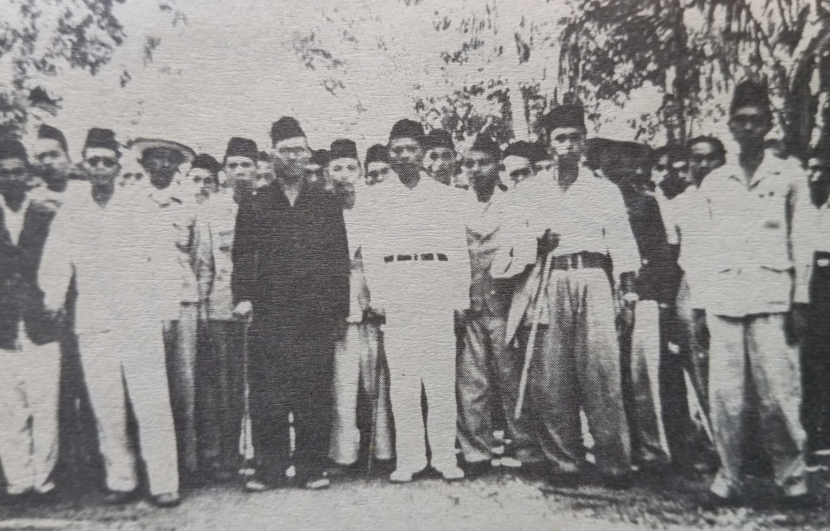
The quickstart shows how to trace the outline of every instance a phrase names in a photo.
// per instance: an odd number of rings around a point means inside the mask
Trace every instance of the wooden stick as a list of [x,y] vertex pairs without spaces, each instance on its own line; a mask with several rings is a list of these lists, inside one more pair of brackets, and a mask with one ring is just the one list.
[[539,284],[536,291],[533,308],[533,317],[530,334],[525,350],[524,363],[519,386],[519,393],[514,413],[514,419],[520,419],[522,410],[524,405],[530,365],[535,347],[537,333],[542,311],[544,307],[541,302],[542,296],[550,277],[550,271],[549,264],[552,253],[548,253],[545,257],[543,261]]

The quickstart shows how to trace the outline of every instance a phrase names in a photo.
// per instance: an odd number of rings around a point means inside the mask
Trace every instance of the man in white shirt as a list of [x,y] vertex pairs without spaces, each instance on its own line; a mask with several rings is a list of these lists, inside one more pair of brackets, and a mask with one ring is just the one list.
[[[358,410],[368,411],[368,422],[372,424],[369,445],[373,452],[369,458],[388,463],[393,458],[392,425],[388,369],[381,351],[382,345],[378,317],[369,311],[370,296],[363,269],[362,250],[351,246],[350,251],[350,310],[335,345],[334,384],[334,410],[331,445],[329,455],[334,462],[345,470],[351,469],[357,464],[361,442],[361,435],[358,423]],[[362,174],[355,144],[352,140],[340,139],[332,143],[325,166],[328,181],[332,183],[333,191],[342,201],[347,232],[353,224],[353,219],[360,215],[357,211],[362,208],[372,208],[372,190],[360,183]],[[367,167],[388,162],[386,148],[367,154],[366,163]],[[360,389],[370,402],[368,408],[359,401]]]
[[390,372],[391,398],[395,424],[397,467],[389,479],[399,482],[408,482],[427,466],[426,430],[421,405],[421,391],[425,389],[428,405],[427,425],[432,466],[447,480],[462,479],[465,473],[457,466],[455,451],[457,412],[455,382],[456,345],[454,312],[467,308],[470,273],[463,219],[464,205],[463,192],[439,183],[422,171],[423,151],[421,144],[423,129],[419,123],[402,119],[392,128],[389,145],[390,163],[398,178],[398,183],[388,182],[373,188],[372,207],[361,212],[361,218],[350,227],[350,244],[361,246],[364,268],[374,308],[385,312],[384,345]]
[[164,232],[169,239],[165,244],[168,252],[156,259],[166,261],[165,270],[179,279],[180,309],[162,317],[165,321],[165,340],[170,376],[171,392],[183,483],[200,484],[195,413],[195,371],[199,296],[192,255],[192,235],[195,218],[194,201],[189,201],[185,191],[177,180],[181,165],[192,161],[195,155],[192,149],[177,142],[153,139],[135,139],[128,146],[148,174],[150,186],[148,194],[157,211],[157,220],[160,225],[167,224],[172,229]]
[[[533,353],[528,387],[529,403],[542,423],[540,444],[550,466],[551,482],[571,485],[581,480],[579,475],[586,467],[586,457],[580,424],[580,408],[585,412],[595,444],[593,449],[597,468],[609,486],[620,486],[627,482],[631,464],[629,431],[622,400],[620,352],[616,329],[617,306],[614,294],[619,281],[627,301],[636,299],[633,289],[633,272],[639,268],[640,260],[624,203],[619,190],[613,183],[594,174],[583,162],[586,132],[582,107],[562,106],[551,111],[546,120],[550,136],[550,146],[556,162],[556,181],[538,178],[521,183],[514,192],[509,220],[524,220],[514,228],[513,244],[497,268],[503,276],[524,275],[515,293],[507,326],[507,344],[517,339],[517,331],[538,318],[542,324]],[[543,273],[549,280],[543,287],[539,301],[543,310],[540,318],[533,301]],[[548,255],[548,273],[540,266]],[[518,338],[521,345],[526,334],[520,333]],[[630,319],[630,308],[623,313]]]
[[[493,139],[479,135],[464,155],[463,166],[477,201],[471,204],[467,224],[467,239],[471,265],[470,308],[464,319],[464,344],[459,353],[457,372],[457,384],[459,403],[458,437],[464,457],[465,474],[470,477],[487,472],[493,464],[531,467],[540,463],[542,458],[534,439],[527,416],[521,419],[514,418],[523,358],[505,344],[505,331],[514,283],[508,279],[495,279],[489,270],[502,245],[501,226],[503,222],[501,206],[507,187],[499,182],[501,150]],[[496,449],[502,444],[494,436],[494,408],[498,408],[506,423],[505,437],[512,443],[503,455]],[[526,160],[526,167],[530,170],[530,162]]]
[[0,374],[0,455],[8,494],[12,496],[31,494],[42,499],[54,493],[55,484],[49,479],[58,457],[58,402],[61,328],[54,314],[47,314],[38,284],[38,271],[41,261],[41,254],[55,214],[55,206],[29,197],[38,182],[31,170],[25,148],[16,140],[0,141],[0,353],[3,369]]
[[[797,507],[815,502],[808,492],[805,464],[805,434],[800,422],[801,382],[798,343],[792,320],[804,317],[795,303],[808,301],[802,270],[793,266],[802,252],[802,240],[815,229],[802,227],[799,221],[805,213],[805,175],[796,159],[782,159],[764,149],[764,139],[772,127],[772,114],[766,85],[746,80],[736,87],[730,111],[729,128],[740,149],[723,166],[708,175],[698,191],[707,203],[696,222],[684,227],[681,264],[690,281],[693,308],[705,308],[711,337],[709,383],[713,437],[722,464],[703,504],[713,506],[735,503],[740,495],[745,413],[752,403],[759,409],[761,441],[772,459],[775,481],[784,496],[784,503]],[[755,392],[750,395],[747,391],[751,379]]]
[[[97,426],[101,452],[104,458],[108,493],[104,502],[111,504],[125,504],[136,496],[138,487],[138,459],[144,460],[152,503],[161,507],[171,507],[179,504],[179,483],[176,445],[162,333],[162,320],[179,305],[177,286],[164,262],[169,228],[159,221],[143,182],[133,182],[116,190],[115,179],[120,167],[120,146],[111,130],[91,129],[84,150],[84,167],[89,177],[90,187],[77,186],[74,196],[60,211],[45,246],[41,282],[47,307],[56,309],[64,306],[70,282],[74,278],[77,292],[75,325],[84,373]],[[131,409],[136,420],[138,444],[133,444],[129,436],[128,413]]]

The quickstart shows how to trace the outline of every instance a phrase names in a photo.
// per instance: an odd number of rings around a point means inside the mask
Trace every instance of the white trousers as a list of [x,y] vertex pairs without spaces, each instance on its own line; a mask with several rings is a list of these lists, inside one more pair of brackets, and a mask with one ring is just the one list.
[[22,332],[17,350],[0,350],[0,452],[0,459],[6,479],[8,493],[14,495],[30,491],[44,492],[51,489],[47,484],[58,457],[58,403],[61,355],[59,341],[40,346],[32,344]]
[[[741,487],[741,469],[745,433],[743,421],[746,410],[753,405],[749,400],[753,400],[760,414],[761,426],[761,439],[754,442],[765,447],[772,460],[774,477],[778,486],[790,497],[808,492],[805,456],[806,448],[806,436],[800,421],[801,399],[801,372],[798,346],[787,343],[785,332],[786,314],[768,314],[735,318],[716,315],[708,320],[711,335],[709,391],[714,443],[721,460],[721,467],[710,489],[716,494],[725,497],[732,494]],[[747,396],[747,386],[750,378],[754,384],[755,396]]]
[[[390,391],[396,438],[397,470],[414,473],[427,467],[427,439],[431,450],[431,465],[439,471],[448,471],[457,465],[455,446],[456,437],[457,407],[455,383],[456,379],[456,342],[452,310],[440,315],[425,315],[412,311],[390,315],[387,310],[387,322],[384,333],[384,344],[390,372]],[[422,385],[425,391],[427,400],[427,419],[425,424],[421,404]]]
[[132,491],[138,487],[137,466],[137,455],[132,451],[127,429],[129,400],[138,426],[138,450],[146,466],[150,493],[154,495],[178,491],[179,484],[176,441],[171,406],[161,321],[153,324],[117,323],[118,327],[105,332],[79,334],[79,345],[84,372],[91,403],[96,420],[100,449],[104,459],[107,487],[114,491]]
[[[369,414],[377,419],[374,436],[374,458],[381,460],[390,460],[393,456],[392,427],[391,410],[389,402],[389,378],[385,367],[380,356],[382,345],[381,334],[377,325],[364,323],[348,323],[344,337],[335,343],[334,394],[335,408],[333,417],[331,443],[329,457],[338,464],[349,465],[357,462],[360,444],[360,433],[358,425],[358,397],[361,386],[370,399]],[[377,413],[372,409],[376,399]]]

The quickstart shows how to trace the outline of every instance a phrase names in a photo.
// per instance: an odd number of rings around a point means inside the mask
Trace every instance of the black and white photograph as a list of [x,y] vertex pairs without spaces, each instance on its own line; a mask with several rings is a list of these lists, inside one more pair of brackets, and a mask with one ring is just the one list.
[[0,530],[178,531],[693,530],[830,530],[830,0],[0,0]]

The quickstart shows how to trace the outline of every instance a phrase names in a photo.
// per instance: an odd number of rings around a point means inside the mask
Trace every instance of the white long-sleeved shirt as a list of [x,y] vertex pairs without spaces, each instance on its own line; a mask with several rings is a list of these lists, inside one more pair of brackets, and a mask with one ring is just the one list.
[[805,189],[808,177],[795,159],[783,160],[767,151],[761,164],[751,179],[747,180],[735,154],[727,159],[727,163],[710,174],[697,192],[696,207],[686,212],[687,220],[682,228],[683,236],[680,264],[686,273],[692,286],[693,306],[714,314],[737,317],[753,314],[787,312],[794,301],[808,302],[805,262],[812,259],[813,245],[809,196]]
[[513,276],[522,272],[528,264],[535,264],[537,239],[548,229],[560,236],[559,245],[554,253],[557,257],[586,251],[607,254],[611,257],[615,275],[639,270],[640,259],[635,239],[632,233],[626,208],[618,187],[609,181],[598,176],[587,167],[581,166],[577,180],[564,192],[555,182],[548,179],[531,179],[519,184],[509,196],[511,200],[504,213],[506,238],[512,239],[512,245],[503,252],[493,264],[493,276]]
[[[396,319],[395,313],[423,312],[425,319],[428,315],[451,316],[452,310],[468,308],[469,302],[470,268],[464,219],[470,203],[468,194],[436,182],[423,174],[420,181],[413,190],[399,183],[383,183],[366,190],[364,195],[359,194],[348,225],[350,248],[360,248],[367,282],[374,308],[384,308],[387,313],[387,322]],[[398,260],[399,255],[417,256],[418,260]],[[431,260],[424,260],[423,255],[431,255]]]
[[157,322],[177,318],[181,301],[182,272],[171,246],[176,236],[175,228],[158,215],[157,205],[150,200],[146,190],[117,189],[109,203],[102,208],[92,200],[90,187],[78,185],[72,196],[56,215],[44,248],[39,281],[48,308],[60,308],[64,303],[70,281],[74,274],[78,295],[76,306],[76,329],[79,334],[99,332],[136,323]]

